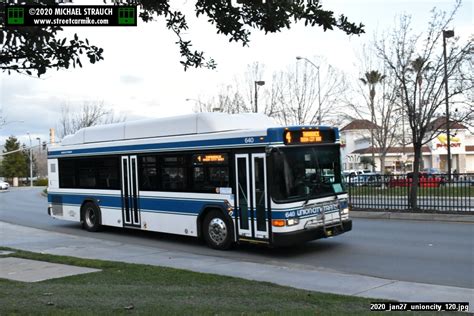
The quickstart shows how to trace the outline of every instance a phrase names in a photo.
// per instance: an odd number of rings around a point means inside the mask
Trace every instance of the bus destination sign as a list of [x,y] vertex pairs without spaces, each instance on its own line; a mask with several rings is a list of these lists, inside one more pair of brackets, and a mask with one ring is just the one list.
[[320,143],[335,142],[335,134],[333,130],[305,130],[286,130],[284,133],[284,143],[287,145],[305,144]]
[[194,157],[195,163],[201,164],[204,163],[223,163],[227,161],[227,155],[225,154],[205,154],[201,155],[197,155]]

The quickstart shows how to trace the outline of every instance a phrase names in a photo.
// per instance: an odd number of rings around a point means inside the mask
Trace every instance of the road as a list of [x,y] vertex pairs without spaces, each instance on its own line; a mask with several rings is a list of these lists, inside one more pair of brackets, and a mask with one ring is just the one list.
[[147,232],[111,228],[99,233],[91,233],[81,230],[79,224],[52,219],[46,214],[47,202],[38,188],[13,188],[6,192],[0,191],[0,221],[80,236],[85,236],[133,244],[187,252],[196,254],[232,258],[246,261],[293,267],[300,267],[308,269],[319,269],[371,276],[404,281],[463,287],[474,288],[474,225],[465,223],[429,222],[394,220],[354,219],[353,231],[333,238],[315,241],[297,247],[272,249],[249,245],[239,246],[230,251],[216,251],[208,248],[201,242],[194,238]]

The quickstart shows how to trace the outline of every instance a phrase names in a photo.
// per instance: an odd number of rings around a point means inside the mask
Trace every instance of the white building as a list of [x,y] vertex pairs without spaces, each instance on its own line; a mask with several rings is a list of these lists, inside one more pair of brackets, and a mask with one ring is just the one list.
[[[361,158],[365,157],[371,159],[373,150],[375,159],[375,170],[380,172],[380,149],[372,146],[370,134],[370,128],[379,128],[368,120],[354,120],[340,130],[341,140],[343,169],[352,169],[371,168],[371,165],[365,165],[361,163]],[[474,173],[474,137],[464,125],[455,122],[451,122],[450,127],[450,132],[451,136],[450,141],[452,164],[451,170],[460,173]],[[421,168],[436,168],[443,172],[447,172],[447,137],[446,133],[442,133],[422,147],[422,164]],[[385,159],[385,172],[396,173],[410,172],[413,168],[414,154],[412,145],[390,147]],[[443,130],[446,119],[442,117],[435,120],[431,123],[431,128],[435,130]]]

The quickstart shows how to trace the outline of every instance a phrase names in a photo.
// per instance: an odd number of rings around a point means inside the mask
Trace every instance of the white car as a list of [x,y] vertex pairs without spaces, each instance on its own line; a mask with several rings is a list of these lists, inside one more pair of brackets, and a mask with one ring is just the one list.
[[9,183],[2,181],[0,181],[0,190],[7,190],[9,187],[10,186]]

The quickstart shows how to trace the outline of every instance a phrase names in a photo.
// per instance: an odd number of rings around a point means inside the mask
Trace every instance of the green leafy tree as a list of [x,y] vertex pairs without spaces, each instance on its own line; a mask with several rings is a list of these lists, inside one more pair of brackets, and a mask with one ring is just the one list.
[[[196,16],[205,18],[216,27],[218,33],[228,37],[230,41],[241,42],[245,47],[250,41],[251,29],[257,29],[262,30],[266,33],[274,33],[290,27],[294,23],[300,21],[309,26],[321,27],[324,31],[336,29],[342,30],[347,34],[363,34],[363,25],[350,22],[344,15],[336,17],[332,11],[324,10],[318,1],[304,1],[300,0],[290,1],[243,1],[238,5],[231,4],[238,1],[220,0],[195,0],[195,10]],[[103,49],[90,44],[87,39],[80,39],[76,33],[72,39],[61,37],[62,27],[5,27],[5,22],[0,13],[0,69],[9,73],[14,72],[25,73],[30,75],[34,73],[39,77],[51,69],[65,69],[78,66],[82,68],[81,55],[85,54],[92,64],[103,59]],[[203,51],[193,50],[191,41],[184,37],[189,28],[185,14],[173,8],[170,1],[140,0],[142,1],[126,1],[122,4],[138,4],[140,18],[146,23],[158,18],[163,18],[168,29],[175,33],[180,54],[182,58],[181,63],[185,70],[191,67],[202,67],[215,68],[217,63],[211,58],[205,57]],[[24,4],[55,4],[55,0],[24,0]],[[0,6],[0,12],[5,12],[6,1],[1,1]]]
[[371,165],[374,170],[375,170],[376,165],[374,160],[370,157],[366,157],[364,156],[360,158],[360,162],[364,167],[365,170],[369,164],[370,165]]
[[3,153],[2,168],[2,176],[7,178],[22,177],[26,177],[28,169],[27,158],[27,154],[20,149],[20,144],[18,140],[14,136],[10,136],[6,141],[4,147]]

